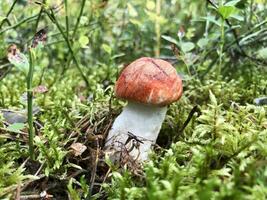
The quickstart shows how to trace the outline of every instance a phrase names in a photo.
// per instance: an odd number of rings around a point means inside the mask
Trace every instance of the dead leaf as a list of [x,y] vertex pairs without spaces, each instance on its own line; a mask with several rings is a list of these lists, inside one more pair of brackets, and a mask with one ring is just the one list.
[[25,113],[26,112],[21,111],[17,111],[5,110],[0,110],[0,114],[1,112],[3,116],[6,123],[7,122],[9,124],[19,123],[23,123],[27,122],[27,117]]
[[38,93],[41,94],[46,93],[48,91],[47,87],[43,85],[40,85],[36,87],[33,89],[34,94]]
[[46,44],[47,38],[47,28],[48,27],[44,28],[40,30],[35,34],[32,42],[32,46],[30,47],[35,48],[39,45],[37,44],[40,44],[44,45],[45,42]]
[[82,155],[82,153],[88,148],[86,146],[81,143],[74,143],[69,147],[71,148],[74,155],[74,156],[78,156]]
[[24,72],[28,72],[29,66],[29,64],[27,56],[20,52],[20,49],[14,44],[13,44],[9,46],[8,51],[7,57],[10,63],[12,63],[15,67]]

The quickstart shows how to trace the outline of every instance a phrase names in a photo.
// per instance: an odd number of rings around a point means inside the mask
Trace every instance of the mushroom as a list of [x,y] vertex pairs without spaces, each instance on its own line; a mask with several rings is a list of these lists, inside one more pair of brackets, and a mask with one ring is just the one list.
[[128,100],[128,104],[124,107],[122,112],[115,120],[111,129],[108,134],[105,145],[105,148],[113,150],[110,157],[113,161],[120,160],[125,153],[134,159],[141,162],[147,160],[151,145],[155,143],[167,111],[167,106],[181,97],[182,93],[182,81],[179,77],[174,67],[169,63],[164,60],[146,57],[138,59],[123,69],[115,85],[115,96],[121,99]]

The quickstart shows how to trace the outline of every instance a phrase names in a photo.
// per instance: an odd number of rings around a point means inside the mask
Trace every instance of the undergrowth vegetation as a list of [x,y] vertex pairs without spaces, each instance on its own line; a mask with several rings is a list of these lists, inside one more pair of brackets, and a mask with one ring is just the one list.
[[[0,6],[0,176],[0,199],[7,199],[122,199],[249,199],[262,200],[267,198],[267,113],[266,100],[261,103],[256,99],[267,96],[267,7],[267,0],[200,1],[194,0],[170,0],[166,1],[156,0],[117,1],[113,0],[76,1],[72,0],[56,1],[44,0],[40,1],[4,0]],[[170,105],[158,139],[150,158],[142,167],[119,166],[112,164],[103,151],[104,141],[113,122],[125,103],[114,97],[114,84],[122,68],[141,56],[162,58],[172,63],[183,80],[183,96],[178,102]],[[30,51],[34,51],[34,69],[31,81],[21,64],[29,62]],[[29,152],[29,118],[31,113],[33,117],[33,131],[34,160]],[[15,44],[19,59],[14,61],[7,56],[10,45]],[[29,92],[33,93],[32,112],[27,111],[30,97]],[[44,43],[35,49],[36,37]],[[27,89],[27,85],[30,81],[33,86]],[[43,35],[35,35],[41,30]]]

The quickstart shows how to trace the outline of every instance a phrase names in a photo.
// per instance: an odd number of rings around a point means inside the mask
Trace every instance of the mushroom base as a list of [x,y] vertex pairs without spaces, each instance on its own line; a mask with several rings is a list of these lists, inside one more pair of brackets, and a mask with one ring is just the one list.
[[157,138],[163,121],[166,115],[167,107],[159,107],[146,105],[138,103],[129,102],[120,115],[116,119],[108,135],[105,146],[107,150],[111,150],[111,158],[113,161],[123,159],[129,155],[132,159],[140,161],[144,161],[148,159],[148,155],[152,144],[155,144]]

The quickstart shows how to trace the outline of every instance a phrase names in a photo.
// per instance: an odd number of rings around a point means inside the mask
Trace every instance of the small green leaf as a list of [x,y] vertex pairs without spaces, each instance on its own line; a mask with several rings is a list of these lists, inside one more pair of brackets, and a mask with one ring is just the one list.
[[68,193],[71,199],[76,200],[80,200],[80,198],[78,192],[73,188],[73,184],[74,180],[72,177],[69,181],[68,186],[67,184]]
[[5,18],[6,20],[6,17],[0,16],[0,22],[2,22]]
[[149,0],[148,2],[147,0],[146,7],[149,11],[150,10],[154,10],[156,6],[154,1]]
[[202,17],[200,18],[209,22],[211,22],[219,26],[221,26],[220,22],[217,20],[216,20],[214,16],[210,16],[206,17]]
[[209,41],[209,40],[205,38],[201,38],[197,43],[197,44],[200,48],[204,48],[206,45],[207,47],[207,45]]
[[239,21],[244,21],[244,17],[240,15],[236,14],[232,14],[231,17]]
[[174,44],[178,45],[179,44],[177,40],[171,37],[166,35],[162,35],[161,37],[165,40]]
[[88,17],[84,16],[82,16],[80,22],[81,25],[85,25],[88,21]]
[[212,105],[217,105],[217,101],[215,95],[211,92],[213,91],[209,91],[209,95]]
[[127,5],[129,13],[130,16],[133,17],[137,17],[138,15],[137,11],[136,10],[132,5],[133,4],[128,3]]
[[89,40],[87,36],[82,35],[81,37],[80,35],[79,42],[82,48],[86,47],[89,42]]
[[239,4],[240,0],[233,0],[231,1],[230,1],[226,3],[225,2],[225,6],[235,6],[238,2]]
[[168,190],[171,190],[172,188],[172,186],[170,182],[166,180],[161,180],[160,182],[163,186],[165,188]]
[[17,132],[18,132],[24,128],[25,126],[25,124],[23,123],[15,123],[10,125],[6,128],[10,131]]
[[42,141],[40,137],[36,135],[34,138],[35,143],[38,143],[36,144],[41,143],[42,143]]
[[185,51],[185,53],[190,51],[194,49],[195,46],[194,43],[190,42],[184,42],[181,44],[181,48],[184,53]]
[[227,19],[237,12],[237,9],[233,6],[221,6],[218,8],[218,12],[220,13],[223,18],[223,19]]
[[115,179],[118,179],[123,180],[123,176],[119,173],[117,172],[113,172],[112,175]]
[[133,19],[128,20],[133,24],[139,26],[143,25],[142,24],[139,20]]
[[114,59],[125,56],[125,54],[123,53],[119,53],[121,54],[115,54],[115,55],[110,58],[113,59]]
[[258,53],[258,57],[263,59],[267,59],[267,48],[263,48],[259,50]]
[[44,172],[47,177],[48,177],[50,173],[50,170],[47,166],[45,169],[45,172]]
[[107,52],[110,56],[112,51],[112,50],[110,46],[106,44],[102,44],[102,47],[106,53]]

